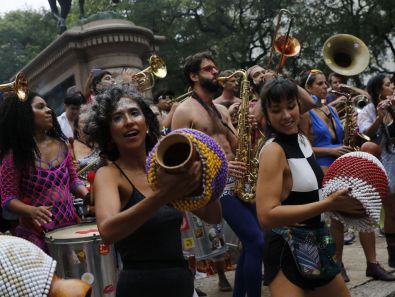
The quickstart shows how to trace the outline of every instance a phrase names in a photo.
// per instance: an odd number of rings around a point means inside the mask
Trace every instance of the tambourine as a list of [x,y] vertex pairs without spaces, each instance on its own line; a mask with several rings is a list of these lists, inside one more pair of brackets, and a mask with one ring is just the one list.
[[335,160],[329,168],[324,177],[323,184],[323,197],[325,198],[338,190],[350,188],[352,189],[349,195],[354,198],[360,201],[366,211],[366,216],[362,218],[355,218],[348,216],[345,211],[339,212],[328,212],[329,216],[353,228],[357,231],[373,231],[379,222],[382,203],[382,199],[387,195],[388,187],[388,178],[385,169],[379,160],[371,154],[364,152],[352,152],[344,155]]
[[202,165],[202,176],[200,189],[195,193],[191,193],[189,197],[175,200],[171,202],[174,207],[183,211],[188,211],[200,208],[213,201],[219,198],[223,191],[226,183],[227,175],[227,161],[224,153],[222,149],[214,139],[202,132],[192,129],[178,129],[173,131],[159,141],[149,154],[146,163],[147,178],[151,187],[155,188],[157,177],[157,171],[160,166],[170,173],[176,173],[189,168],[194,161],[200,160]]

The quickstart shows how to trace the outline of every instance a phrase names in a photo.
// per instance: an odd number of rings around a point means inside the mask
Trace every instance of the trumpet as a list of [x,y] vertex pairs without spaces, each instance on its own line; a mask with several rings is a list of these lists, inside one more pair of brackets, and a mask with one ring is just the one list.
[[9,83],[3,84],[0,85],[0,91],[3,92],[15,92],[20,101],[24,102],[25,101],[26,101],[29,94],[29,89],[27,80],[22,72],[19,72],[16,76],[15,81]]
[[152,55],[149,60],[150,66],[132,76],[132,80],[137,84],[137,88],[140,92],[144,92],[153,88],[155,84],[155,77],[162,78],[166,77],[167,73],[167,69],[165,63],[163,59],[156,55]]

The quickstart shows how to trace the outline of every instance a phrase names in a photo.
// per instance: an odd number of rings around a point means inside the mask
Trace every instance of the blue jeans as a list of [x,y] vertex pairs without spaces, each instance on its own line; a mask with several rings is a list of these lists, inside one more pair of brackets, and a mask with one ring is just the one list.
[[262,266],[263,254],[264,236],[259,224],[256,211],[256,205],[244,202],[237,197],[228,193],[224,193],[220,200],[222,208],[223,216],[226,221],[238,237],[242,244],[242,251],[236,268],[234,288],[233,293],[233,297],[245,297],[246,293],[250,297],[260,297],[262,284]]

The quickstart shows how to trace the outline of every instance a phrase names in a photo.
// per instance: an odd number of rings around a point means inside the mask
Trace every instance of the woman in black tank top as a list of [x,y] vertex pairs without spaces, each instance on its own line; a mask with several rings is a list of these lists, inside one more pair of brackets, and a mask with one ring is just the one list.
[[[156,191],[151,189],[145,176],[145,162],[147,153],[157,141],[160,134],[156,117],[150,109],[136,93],[126,93],[118,88],[114,88],[98,96],[95,104],[92,108],[86,129],[90,141],[97,144],[103,156],[110,160],[109,165],[102,167],[96,174],[93,190],[96,207],[97,223],[103,242],[114,243],[121,256],[123,267],[117,286],[117,296],[140,297],[147,296],[151,297],[164,296],[191,297],[193,293],[193,278],[183,258],[180,234],[182,219],[182,213],[170,206],[168,202],[185,196],[195,190],[200,181],[200,164],[196,161],[188,171],[176,175],[159,171]],[[195,213],[210,223],[219,223],[221,219],[220,204],[215,202]]]
[[269,288],[273,296],[309,296],[309,290],[314,290],[315,296],[349,296],[349,293],[341,277],[335,264],[332,276],[317,280],[308,279],[300,273],[295,263],[289,247],[283,237],[274,231],[281,227],[303,228],[328,231],[321,217],[321,213],[330,210],[353,210],[358,214],[363,211],[362,207],[352,201],[347,195],[347,189],[336,192],[324,200],[319,200],[319,195],[323,174],[313,155],[311,146],[308,140],[299,130],[300,111],[297,96],[297,86],[289,80],[282,78],[276,78],[265,85],[261,95],[262,109],[268,124],[268,135],[272,136],[263,148],[260,155],[256,202],[257,206],[258,217],[263,228],[268,230],[264,248],[264,282]]

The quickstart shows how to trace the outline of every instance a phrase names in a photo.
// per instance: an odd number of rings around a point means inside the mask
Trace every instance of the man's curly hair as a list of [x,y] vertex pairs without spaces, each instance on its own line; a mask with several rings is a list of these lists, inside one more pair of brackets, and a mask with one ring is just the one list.
[[143,113],[149,132],[146,137],[146,150],[147,154],[151,150],[158,140],[160,136],[159,124],[156,117],[147,104],[143,100],[141,96],[136,91],[129,89],[125,90],[118,87],[112,87],[96,97],[96,101],[88,112],[88,120],[83,130],[87,137],[88,145],[97,145],[101,155],[111,161],[116,161],[119,157],[119,152],[116,146],[112,142],[110,130],[111,118],[117,104],[121,98],[129,98],[137,104]]

